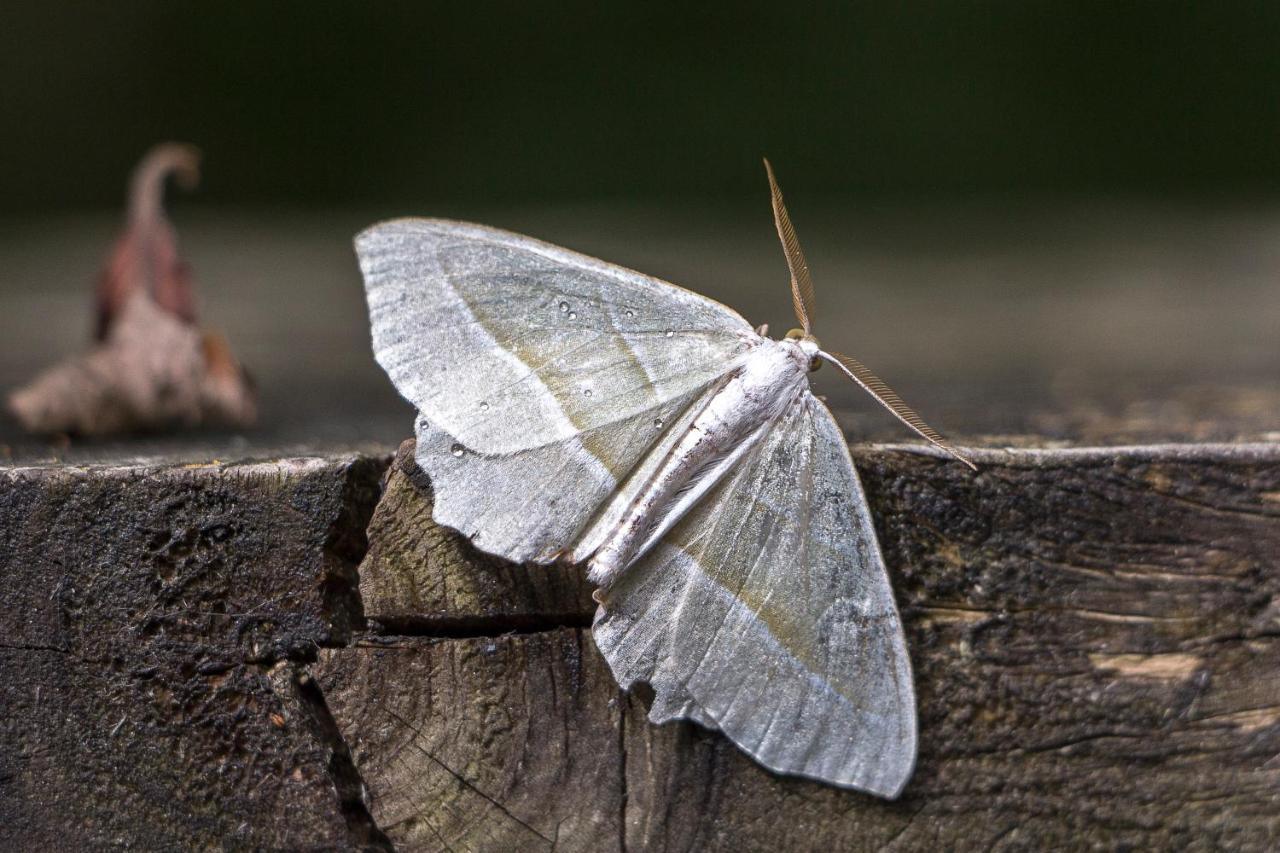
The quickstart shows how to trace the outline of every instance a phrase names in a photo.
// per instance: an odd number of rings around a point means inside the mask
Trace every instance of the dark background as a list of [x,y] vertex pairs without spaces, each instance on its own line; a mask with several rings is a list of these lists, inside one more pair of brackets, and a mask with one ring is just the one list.
[[[674,281],[726,302],[779,335],[794,323],[759,157],[773,159],[818,283],[817,332],[825,345],[863,359],[944,433],[976,442],[1119,442],[1280,436],[1280,2],[1077,2],[639,3],[227,3],[141,0],[113,3],[9,3],[0,22],[0,392],[85,349],[92,326],[91,285],[120,226],[127,175],[150,145],[168,139],[197,143],[206,154],[199,191],[168,193],[182,251],[197,275],[201,324],[222,331],[259,382],[263,418],[247,440],[261,444],[374,441],[388,447],[408,433],[413,419],[371,358],[367,319],[350,237],[375,220],[402,215],[448,216],[509,228]],[[906,440],[908,435],[853,385],[824,370],[815,383],[855,439]],[[0,458],[19,440],[0,423]]]
[[934,0],[807,5],[782,3],[227,3],[139,0],[117,3],[10,3],[0,25],[0,212],[118,206],[125,174],[150,143],[167,138],[195,141],[207,152],[207,170],[199,204],[272,205],[431,204],[469,200],[500,203],[627,199],[759,202],[762,153],[773,158],[788,188],[839,198],[905,198],[1077,194],[1168,199],[1274,196],[1280,188],[1280,4],[1272,2],[965,2]]

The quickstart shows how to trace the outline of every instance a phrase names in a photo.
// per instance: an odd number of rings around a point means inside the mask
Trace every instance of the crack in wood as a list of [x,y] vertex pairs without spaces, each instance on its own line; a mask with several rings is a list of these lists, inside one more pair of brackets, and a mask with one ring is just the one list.
[[506,808],[499,800],[488,794],[421,745],[422,733],[406,719],[390,709],[386,709],[387,714],[408,730],[414,733],[413,747],[433,764],[443,770],[465,789],[475,794],[512,821],[547,844],[549,849],[554,849],[555,840],[545,835]]
[[449,639],[464,639],[553,632],[562,629],[591,629],[595,614],[579,612],[554,614],[504,614],[491,616],[424,618],[395,618],[370,620],[371,633],[363,636],[396,637],[423,637]]
[[620,853],[626,853],[628,847],[627,842],[628,770],[628,749],[626,739],[627,711],[627,693],[619,689],[616,700],[619,717],[618,726],[619,775],[620,779],[618,814],[618,844]]
[[366,786],[354,761],[350,749],[326,703],[323,693],[316,682],[303,668],[294,666],[290,681],[300,706],[304,709],[311,732],[329,751],[328,769],[352,842],[357,849],[375,851],[395,851],[394,846],[387,836],[377,825],[366,803]]
[[877,853],[881,853],[890,849],[911,827],[914,823],[917,817],[928,807],[928,803],[923,803],[913,811],[901,827],[895,830],[891,836],[877,848]]
[[0,644],[0,651],[39,652],[48,652],[57,653],[63,655],[69,655],[73,653],[70,650],[57,646],[42,644]]
[[[1019,845],[1031,838],[1095,846],[1195,846],[1195,842],[1259,850],[1279,825],[1266,807],[1280,764],[1280,717],[1274,683],[1280,604],[1273,557],[1280,535],[1271,516],[1251,510],[1280,492],[1280,449],[1199,446],[1166,454],[1097,447],[1087,453],[1015,451],[972,479],[917,453],[856,450],[911,644],[921,715],[921,764],[901,802],[890,804],[763,772],[716,735],[685,725],[649,726],[584,639],[594,607],[573,572],[495,562],[431,525],[429,497],[412,493],[395,469],[368,535],[388,534],[367,548],[362,526],[377,497],[369,470],[321,464],[216,467],[125,477],[125,468],[63,476],[52,467],[0,495],[11,538],[0,542],[13,616],[5,655],[14,673],[0,689],[20,744],[0,760],[0,814],[30,821],[51,797],[27,791],[31,760],[68,817],[91,827],[80,839],[162,837],[199,844],[214,832],[249,847],[318,839],[341,846],[495,849],[501,842],[559,849],[740,849],[786,842],[838,848],[878,838],[897,849],[918,843]],[[398,753],[400,724],[377,719],[387,702],[420,728],[421,748]],[[184,773],[182,785],[157,793],[152,780]],[[1143,796],[1132,796],[1135,767],[1143,771]],[[199,824],[203,798],[219,813]],[[320,680],[291,688],[288,674]],[[1010,820],[1024,831],[1000,839]]]

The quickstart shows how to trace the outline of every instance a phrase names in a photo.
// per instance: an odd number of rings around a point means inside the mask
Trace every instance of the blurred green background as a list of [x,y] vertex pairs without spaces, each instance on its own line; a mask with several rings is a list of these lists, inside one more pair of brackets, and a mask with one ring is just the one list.
[[[412,214],[456,217],[514,229],[692,287],[781,332],[792,325],[783,261],[770,220],[761,154],[774,160],[819,287],[818,333],[828,347],[856,354],[947,434],[1106,442],[1280,436],[1280,2],[1081,2],[633,3],[228,3],[139,0],[125,3],[9,3],[0,30],[0,390],[87,345],[92,281],[119,226],[128,174],[149,146],[166,138],[197,143],[206,153],[200,190],[170,193],[170,209],[198,282],[202,322],[222,330],[261,383],[260,443],[373,440],[391,444],[410,431],[411,416],[374,363],[351,235],[379,218]],[[906,434],[851,384],[823,372],[817,382],[853,437],[901,440]],[[0,422],[0,455],[18,440]]]
[[962,2],[951,0],[814,4],[758,3],[296,2],[248,3],[133,0],[115,3],[10,3],[0,26],[0,212],[118,205],[125,174],[150,143],[168,138],[196,141],[209,158],[201,203],[259,205],[398,203],[424,208],[443,200],[512,203],[615,199],[760,201],[760,154],[773,158],[787,187],[839,198],[929,198],[1061,193],[1169,198],[1270,197],[1280,191],[1280,4],[1273,2]]

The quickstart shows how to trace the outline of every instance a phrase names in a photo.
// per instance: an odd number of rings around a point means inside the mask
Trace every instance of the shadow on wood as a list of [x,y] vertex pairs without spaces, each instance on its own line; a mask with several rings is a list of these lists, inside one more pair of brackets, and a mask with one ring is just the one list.
[[621,695],[590,640],[590,591],[572,569],[515,567],[482,555],[430,519],[430,493],[404,446],[379,489],[386,458],[354,455],[236,464],[0,467],[0,687],[5,743],[0,755],[0,847],[227,847],[434,850],[662,850],[1102,848],[1272,848],[1280,830],[1280,444],[985,451],[978,476],[913,447],[855,447],[906,627],[920,703],[920,763],[901,799],[893,803],[765,772],[719,735],[685,723],[656,727],[646,721],[643,695]]
[[[370,527],[370,551],[361,568],[364,606],[369,619],[424,633],[443,627],[447,637],[385,636],[323,653],[317,673],[369,790],[372,816],[405,849],[902,849],[1019,846],[1172,848],[1198,844],[1263,850],[1280,830],[1273,802],[1280,776],[1280,447],[1263,445],[986,452],[979,476],[915,449],[855,449],[905,620],[919,691],[921,739],[919,765],[901,800],[893,803],[765,772],[721,737],[688,724],[652,727],[638,698],[621,696],[582,626],[592,610],[581,586],[557,568],[520,569],[476,554],[457,535],[430,522],[430,498],[406,444],[392,468],[387,492]],[[457,636],[469,624],[488,636]]]

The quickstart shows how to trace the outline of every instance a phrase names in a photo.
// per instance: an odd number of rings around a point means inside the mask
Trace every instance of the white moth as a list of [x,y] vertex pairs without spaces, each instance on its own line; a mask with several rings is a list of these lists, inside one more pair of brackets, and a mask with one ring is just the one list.
[[773,770],[895,798],[912,772],[916,751],[915,695],[902,630],[864,496],[841,432],[826,407],[811,393],[807,374],[830,361],[927,439],[960,456],[856,360],[822,350],[811,332],[813,285],[770,168],[774,217],[791,273],[793,303],[802,328],[770,340],[724,305],[665,282],[545,243],[483,226],[443,220],[407,219],[378,224],[357,236],[356,247],[367,290],[375,356],[402,395],[417,407],[417,460],[434,484],[436,521],[467,534],[478,548],[515,562],[582,562],[598,589],[594,639],[624,690],[644,681],[653,688],[652,723],[686,718],[723,733],[760,763]]

